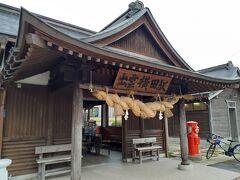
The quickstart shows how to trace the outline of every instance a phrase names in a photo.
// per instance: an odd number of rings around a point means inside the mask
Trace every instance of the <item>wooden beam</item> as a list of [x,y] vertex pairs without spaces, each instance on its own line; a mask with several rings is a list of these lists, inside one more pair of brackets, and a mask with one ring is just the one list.
[[71,180],[80,180],[81,178],[81,169],[82,149],[82,133],[83,113],[83,90],[81,89],[79,89],[79,83],[80,82],[76,81],[74,86],[73,99],[73,103],[72,122],[72,141],[71,139],[72,145],[72,149],[71,154],[72,158],[71,165]]
[[62,46],[58,46],[58,51],[63,51],[63,47]]
[[2,152],[3,138],[3,134],[4,118],[4,107],[6,94],[6,90],[0,89],[0,158],[2,158]]
[[53,45],[53,43],[51,42],[47,42],[47,46],[52,47]]
[[185,105],[185,101],[184,99],[180,99],[179,102],[179,111],[180,127],[180,142],[181,152],[181,156],[182,162],[181,160],[181,165],[190,165],[190,162],[188,160],[188,142],[187,137],[186,120]]
[[87,56],[87,60],[90,60],[88,61],[92,60],[92,57],[91,56]]
[[82,53],[78,53],[78,57],[81,58],[83,57],[83,54]]
[[35,47],[47,48],[45,47],[47,47],[46,43],[40,36],[36,34],[28,33],[28,35],[27,33],[25,37],[26,39],[26,43]]
[[73,51],[71,50],[69,50],[68,53],[69,55],[73,55]]
[[[108,91],[108,92],[115,93],[125,94],[129,94],[130,90],[127,90],[115,89],[109,86],[100,86],[94,85],[93,88],[98,90],[102,90],[105,91],[107,87]],[[154,93],[147,93],[134,91],[134,95],[145,96],[154,97],[158,94]],[[91,85],[88,84],[82,84],[78,87],[86,90],[89,90],[89,86]],[[170,95],[165,95],[166,96],[172,96]],[[161,95],[161,96],[165,96],[163,95]]]

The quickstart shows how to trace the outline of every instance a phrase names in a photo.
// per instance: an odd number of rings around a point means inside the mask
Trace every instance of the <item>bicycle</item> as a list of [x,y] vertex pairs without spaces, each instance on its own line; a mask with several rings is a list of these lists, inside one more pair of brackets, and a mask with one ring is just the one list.
[[[231,157],[232,156],[238,161],[240,162],[240,144],[236,144],[236,145],[232,147],[232,143],[237,141],[232,140],[228,139],[226,140],[230,142],[230,144],[224,142],[221,140],[225,138],[215,134],[209,134],[209,136],[207,138],[207,142],[209,142],[211,144],[207,151],[206,155],[206,159],[210,159],[212,156],[215,150],[217,145],[222,149],[224,150],[224,154],[227,156]],[[223,148],[221,145],[222,144],[228,145],[228,149]]]

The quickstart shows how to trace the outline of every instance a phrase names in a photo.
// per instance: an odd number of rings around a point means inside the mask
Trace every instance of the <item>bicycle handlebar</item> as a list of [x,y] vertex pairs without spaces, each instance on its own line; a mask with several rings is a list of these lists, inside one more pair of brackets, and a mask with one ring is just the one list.
[[222,139],[224,139],[224,138],[218,135],[211,133],[210,132],[207,138],[207,142],[210,142],[212,144],[218,144],[219,145],[220,144]]
[[223,139],[225,138],[221,136],[216,134],[210,133],[209,134],[209,135],[213,136],[213,135],[218,138]]

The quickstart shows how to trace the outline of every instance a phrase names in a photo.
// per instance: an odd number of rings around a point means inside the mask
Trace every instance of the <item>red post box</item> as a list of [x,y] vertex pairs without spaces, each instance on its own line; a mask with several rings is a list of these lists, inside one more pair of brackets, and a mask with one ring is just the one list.
[[188,143],[189,155],[192,156],[197,156],[201,155],[199,153],[199,149],[200,139],[198,135],[199,131],[198,123],[194,121],[189,121],[185,124],[187,124],[187,131]]

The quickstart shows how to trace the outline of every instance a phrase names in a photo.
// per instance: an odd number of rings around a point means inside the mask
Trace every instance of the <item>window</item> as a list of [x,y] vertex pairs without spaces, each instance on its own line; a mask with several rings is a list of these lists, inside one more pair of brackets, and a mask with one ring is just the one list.
[[227,101],[228,108],[236,108],[236,102],[232,101]]
[[108,126],[121,127],[122,125],[122,116],[116,116],[112,115],[114,114],[114,108],[110,107],[108,109],[109,114],[108,112],[109,115],[108,120]]
[[100,107],[95,107],[97,106],[93,107],[90,111],[90,117],[99,117],[99,113]]
[[86,125],[89,121],[96,121],[97,126],[101,126],[101,106],[99,105],[97,106],[92,107],[94,108],[89,109],[85,109],[84,114],[84,119],[85,119],[84,121]]

